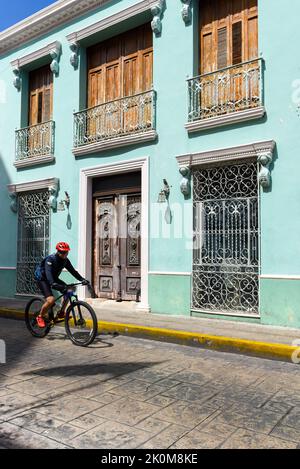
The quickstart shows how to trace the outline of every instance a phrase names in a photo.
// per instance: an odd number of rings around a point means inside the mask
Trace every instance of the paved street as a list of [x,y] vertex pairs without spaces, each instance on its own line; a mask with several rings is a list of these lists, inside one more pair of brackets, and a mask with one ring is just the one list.
[[85,349],[73,346],[60,329],[51,332],[48,338],[41,340],[31,338],[22,321],[0,319],[0,339],[5,340],[7,347],[7,365],[0,365],[0,448],[147,448],[151,449],[172,448],[300,448],[300,368],[296,365],[175,345],[124,337],[100,336],[91,348]]

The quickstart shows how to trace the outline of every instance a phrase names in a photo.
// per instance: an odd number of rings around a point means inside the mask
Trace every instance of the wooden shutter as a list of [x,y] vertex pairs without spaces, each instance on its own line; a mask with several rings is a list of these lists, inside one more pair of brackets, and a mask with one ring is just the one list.
[[[133,95],[152,88],[153,74],[153,35],[150,23],[115,37],[88,49],[88,107],[120,98]],[[101,70],[102,76],[101,80],[95,80],[95,75]]]
[[242,22],[240,21],[235,23],[232,26],[232,65],[240,64],[243,60],[242,51]]
[[51,120],[52,118],[53,96],[53,75],[48,65],[29,73],[29,124],[30,126]]
[[232,65],[236,65],[243,62],[257,58],[258,54],[258,13],[257,0],[201,0],[200,4],[200,74],[208,73]]

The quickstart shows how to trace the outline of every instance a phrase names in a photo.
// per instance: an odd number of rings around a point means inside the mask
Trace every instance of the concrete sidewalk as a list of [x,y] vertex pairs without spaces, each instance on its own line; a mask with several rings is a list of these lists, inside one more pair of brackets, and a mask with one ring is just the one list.
[[[300,329],[295,329],[238,322],[226,320],[164,315],[144,313],[137,311],[138,303],[132,302],[117,303],[109,300],[88,300],[95,310],[99,321],[99,329],[103,332],[117,332],[123,335],[128,335],[190,345],[196,345],[217,350],[224,350],[276,359],[291,361],[292,354],[297,351],[300,346]],[[0,316],[21,319],[24,314],[24,310],[27,300],[0,299]]]

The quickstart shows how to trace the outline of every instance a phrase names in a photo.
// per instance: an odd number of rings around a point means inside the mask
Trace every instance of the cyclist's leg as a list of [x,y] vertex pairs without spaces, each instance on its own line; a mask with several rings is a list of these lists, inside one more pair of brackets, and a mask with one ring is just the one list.
[[[61,299],[60,305],[61,303],[61,309],[58,315],[58,319],[59,317],[60,319],[64,317],[65,312],[62,307],[63,307],[64,301],[65,301],[65,297],[63,296]],[[64,287],[67,287],[67,284],[63,281],[59,279],[55,282]]]
[[45,298],[45,302],[43,305],[41,309],[40,316],[41,318],[45,318],[49,310],[55,303],[55,298],[51,289],[50,284],[46,281],[42,281],[38,282],[40,288]]

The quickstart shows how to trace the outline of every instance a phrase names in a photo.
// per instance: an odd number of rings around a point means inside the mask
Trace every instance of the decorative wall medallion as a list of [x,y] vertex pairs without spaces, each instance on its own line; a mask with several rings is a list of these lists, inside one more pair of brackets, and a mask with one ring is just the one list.
[[190,169],[186,166],[179,168],[179,171],[183,178],[181,182],[180,187],[182,194],[186,197],[188,197],[190,195],[191,189],[190,179],[191,177],[191,173]]
[[191,8],[191,0],[181,0],[182,4],[183,2],[182,13],[182,17],[185,23],[188,24],[190,23],[192,19]]
[[18,91],[20,91],[22,82],[21,77],[21,73],[20,68],[17,67],[13,69],[14,78],[13,83],[15,87]]
[[59,180],[57,179],[55,179],[53,184],[48,188],[49,194],[49,198],[48,203],[50,208],[54,211],[58,210],[57,209],[57,200],[58,192]]
[[77,42],[73,42],[71,43],[70,44],[71,53],[70,62],[72,66],[73,66],[75,70],[78,68],[79,62],[79,45]]
[[13,212],[16,213],[17,213],[18,210],[17,205],[17,196],[16,192],[11,192],[10,194],[9,192],[9,196],[11,200],[11,202],[10,207]]
[[162,24],[161,20],[164,8],[165,8],[165,0],[158,0],[156,4],[151,8],[151,12],[153,16],[153,20],[151,23],[152,29],[156,36],[160,36],[162,29]]
[[273,153],[270,151],[264,151],[266,152],[261,152],[258,156],[258,163],[261,164],[261,169],[259,173],[258,178],[260,184],[263,188],[264,189],[269,189],[271,185],[271,177],[270,166],[273,160]]
[[57,76],[59,73],[59,62],[61,54],[61,43],[57,42],[56,43],[55,47],[50,50],[49,52],[52,59],[50,66],[51,71]]

